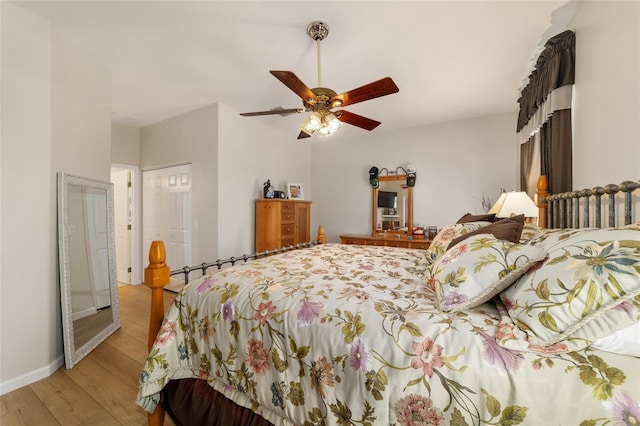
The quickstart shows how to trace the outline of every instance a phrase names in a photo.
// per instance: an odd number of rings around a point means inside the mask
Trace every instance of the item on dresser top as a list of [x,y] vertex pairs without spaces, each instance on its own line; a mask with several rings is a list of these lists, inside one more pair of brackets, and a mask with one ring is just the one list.
[[295,199],[300,200],[304,199],[302,187],[302,185],[297,183],[288,183],[287,185],[288,197],[290,199]]
[[270,180],[267,180],[263,185],[263,198],[273,198],[274,196],[273,192],[274,190],[273,186],[271,185]]

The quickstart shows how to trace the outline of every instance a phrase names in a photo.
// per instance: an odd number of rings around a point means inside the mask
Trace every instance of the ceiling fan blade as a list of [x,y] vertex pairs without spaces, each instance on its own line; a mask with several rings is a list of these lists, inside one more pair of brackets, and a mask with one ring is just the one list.
[[311,135],[303,131],[300,131],[299,135],[298,135],[297,139],[302,139],[311,137]]
[[333,100],[339,99],[342,102],[341,106],[346,106],[383,96],[395,93],[399,91],[399,89],[390,77],[387,77],[382,79],[365,85],[341,94],[334,97]]
[[294,108],[286,109],[281,108],[277,109],[274,109],[266,111],[250,112],[244,113],[240,113],[241,116],[249,117],[252,116],[275,115],[279,115],[284,116],[296,113],[301,113],[306,110],[303,108]]
[[374,129],[382,123],[357,114],[356,114],[343,110],[336,112],[336,116],[341,122],[353,125],[370,131]]
[[291,71],[275,71],[271,70],[270,73],[274,76],[300,97],[304,100],[311,98],[311,99],[315,98],[315,94]]

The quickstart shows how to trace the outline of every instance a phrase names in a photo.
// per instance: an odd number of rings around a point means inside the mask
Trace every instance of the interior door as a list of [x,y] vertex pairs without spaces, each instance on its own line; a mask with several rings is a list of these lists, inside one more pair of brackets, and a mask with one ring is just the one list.
[[118,283],[131,284],[131,270],[132,266],[131,257],[131,233],[132,215],[130,199],[131,199],[131,172],[128,170],[119,170],[111,172],[111,181],[114,185],[114,212],[115,232],[117,275]]
[[164,240],[167,256],[167,263],[173,270],[191,264],[191,164],[146,171],[143,171],[143,247],[148,248],[153,240]]

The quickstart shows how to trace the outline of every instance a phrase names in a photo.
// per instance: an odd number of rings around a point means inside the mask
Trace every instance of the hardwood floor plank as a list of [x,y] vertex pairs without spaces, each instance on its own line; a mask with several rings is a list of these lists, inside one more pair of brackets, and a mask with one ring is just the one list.
[[28,387],[23,387],[7,394],[0,396],[0,417],[4,416],[25,406],[33,403],[39,401],[39,400],[35,393]]
[[109,413],[122,424],[126,425],[130,425],[142,423],[146,420],[146,414],[143,409],[134,404],[137,393],[137,389],[135,389],[110,373],[105,367],[101,365],[95,356],[91,356],[84,359],[70,370],[66,370],[66,374],[75,382],[84,389]]
[[138,382],[143,365],[143,363],[134,359],[116,348],[109,343],[105,342],[94,350],[93,357],[100,365],[112,375],[120,380],[136,392],[138,391]]
[[[114,419],[110,414],[105,411],[102,411],[95,416],[89,419],[85,422],[80,425],[84,426],[118,426],[123,424]],[[146,425],[146,421],[141,423],[135,423],[138,425]]]
[[105,342],[137,361],[142,365],[146,358],[148,353],[147,348],[147,340],[146,336],[143,338],[132,337],[132,336],[122,331],[119,331],[110,336]]
[[30,387],[42,402],[59,422],[64,425],[76,425],[81,423],[94,416],[103,409],[96,401],[89,392],[84,389],[75,382],[66,374],[64,369],[60,369],[47,378],[30,385]]
[[9,413],[0,417],[0,425],[5,426],[42,425],[61,425],[43,403],[37,399],[28,404],[24,405]]

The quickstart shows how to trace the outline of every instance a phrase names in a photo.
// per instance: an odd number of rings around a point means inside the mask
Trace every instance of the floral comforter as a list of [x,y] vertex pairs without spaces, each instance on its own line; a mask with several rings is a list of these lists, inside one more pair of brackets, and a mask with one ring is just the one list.
[[543,356],[499,347],[494,337],[502,319],[492,302],[455,314],[439,312],[434,295],[425,285],[426,264],[423,250],[383,247],[329,244],[277,255],[219,271],[189,283],[171,307],[142,372],[137,403],[152,413],[158,402],[160,389],[171,379],[199,377],[238,404],[250,408],[275,424],[386,425],[494,424],[507,425],[598,425],[623,424],[631,418],[640,418],[640,359],[591,350]]

